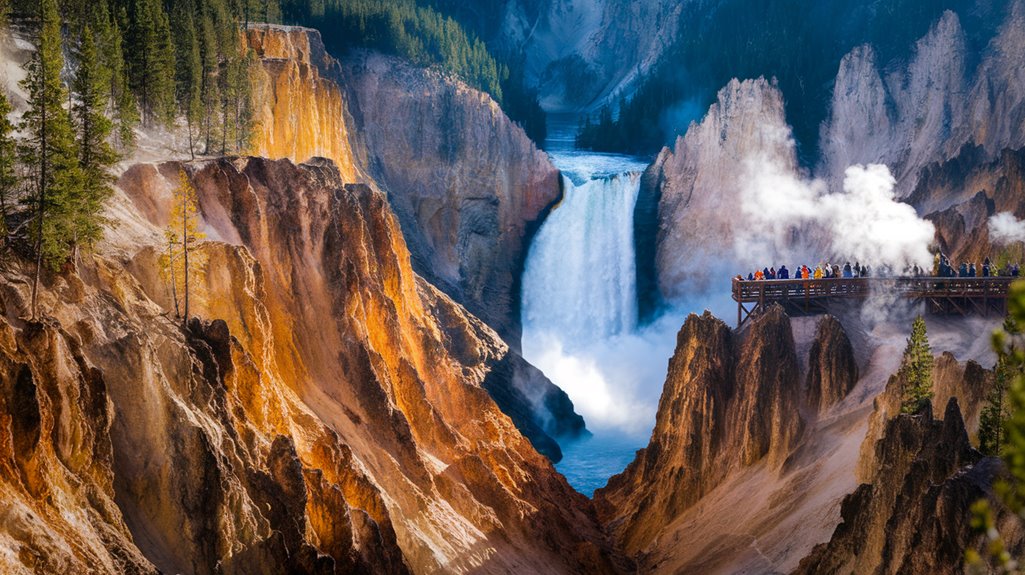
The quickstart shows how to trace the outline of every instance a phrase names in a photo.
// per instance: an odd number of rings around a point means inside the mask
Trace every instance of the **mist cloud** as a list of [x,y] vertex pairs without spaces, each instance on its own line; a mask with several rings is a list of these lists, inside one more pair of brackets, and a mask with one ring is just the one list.
[[898,270],[909,264],[931,266],[932,258],[929,248],[935,233],[934,224],[919,217],[914,207],[896,200],[894,178],[887,166],[876,164],[851,166],[847,168],[842,190],[830,192],[824,180],[802,178],[785,165],[766,157],[758,157],[745,163],[745,183],[741,192],[741,210],[747,221],[741,223],[735,244],[739,253],[756,254],[765,262],[775,262],[785,258],[809,258],[808,264],[830,257],[867,263],[874,267],[886,266]]
[[988,222],[990,234],[994,241],[1004,244],[1018,242],[1025,242],[1025,221],[1018,220],[1014,215],[1008,212],[1001,212],[991,217]]

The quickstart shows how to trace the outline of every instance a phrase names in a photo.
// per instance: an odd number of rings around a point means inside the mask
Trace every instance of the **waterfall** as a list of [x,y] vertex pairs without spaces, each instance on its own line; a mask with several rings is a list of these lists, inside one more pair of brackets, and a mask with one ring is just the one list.
[[679,321],[671,319],[639,328],[634,235],[634,213],[640,189],[640,173],[646,166],[644,159],[565,149],[552,155],[553,162],[564,172],[564,200],[550,212],[530,245],[522,280],[522,355],[567,393],[595,436],[585,442],[563,445],[564,458],[557,467],[575,488],[588,495],[631,462],[635,451],[646,444],[651,431],[663,382],[667,358],[672,354]]
[[637,302],[633,223],[633,215],[641,177],[636,171],[613,176],[588,180],[577,185],[564,175],[565,198],[549,215],[533,240],[524,270],[522,318],[525,347],[530,347],[528,339],[546,336],[558,337],[566,351],[620,334],[633,332],[637,326]]

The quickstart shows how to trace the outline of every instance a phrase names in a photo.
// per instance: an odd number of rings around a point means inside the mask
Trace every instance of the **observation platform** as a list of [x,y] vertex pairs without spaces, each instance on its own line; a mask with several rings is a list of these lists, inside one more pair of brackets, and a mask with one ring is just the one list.
[[830,303],[845,299],[864,300],[871,294],[892,294],[897,297],[915,302],[925,302],[927,313],[967,315],[1005,315],[1007,311],[1007,299],[1010,285],[1020,278],[999,276],[967,278],[929,277],[788,279],[784,280],[743,280],[733,279],[732,296],[738,305],[737,328],[741,327],[751,317],[766,310],[771,304],[778,303],[790,314],[799,314],[827,311]]

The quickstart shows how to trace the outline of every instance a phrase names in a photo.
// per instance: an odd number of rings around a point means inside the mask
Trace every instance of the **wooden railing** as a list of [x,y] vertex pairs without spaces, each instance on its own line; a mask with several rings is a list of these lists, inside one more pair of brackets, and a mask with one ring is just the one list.
[[[855,299],[868,297],[872,293],[890,293],[906,299],[927,301],[929,311],[966,314],[983,314],[1000,311],[1006,312],[1006,300],[1010,284],[1019,278],[1009,277],[945,278],[939,277],[920,277],[868,278],[793,279],[783,280],[733,280],[733,298],[738,304],[738,327],[751,316],[776,302],[791,309],[810,311],[812,307],[822,308],[830,300],[837,298]],[[756,304],[749,311],[744,304]]]

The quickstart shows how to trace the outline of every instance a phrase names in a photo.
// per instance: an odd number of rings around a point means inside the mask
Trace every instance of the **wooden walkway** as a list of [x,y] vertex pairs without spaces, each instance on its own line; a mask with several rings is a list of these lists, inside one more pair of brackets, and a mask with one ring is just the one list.
[[877,278],[862,278],[800,279],[751,281],[734,279],[732,287],[733,298],[738,304],[737,328],[741,327],[750,318],[775,303],[782,305],[789,313],[808,313],[828,310],[828,303],[841,299],[865,299],[872,293],[889,293],[901,298],[918,302],[924,302],[928,313],[970,315],[1005,315],[1009,285],[1019,278],[1010,277],[964,278],[919,277]]

